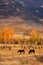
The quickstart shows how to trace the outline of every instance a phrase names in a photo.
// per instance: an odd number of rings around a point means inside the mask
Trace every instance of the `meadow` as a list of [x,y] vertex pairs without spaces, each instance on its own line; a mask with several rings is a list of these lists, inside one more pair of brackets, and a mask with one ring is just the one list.
[[[43,45],[31,45],[17,44],[8,44],[10,45],[6,44],[0,44],[0,65],[39,65],[37,64],[42,65],[43,65]],[[29,50],[33,48],[34,46],[35,52],[36,53],[33,53],[29,54]],[[21,54],[16,52],[21,49],[22,51],[24,48],[25,52],[26,53],[21,53]],[[9,48],[10,48],[10,49],[9,50]]]
[[42,65],[43,65],[43,36],[42,36],[39,34],[38,34],[36,30],[32,30],[30,33],[30,35],[27,35],[15,34],[14,29],[12,29],[9,31],[8,32],[8,28],[4,28],[4,29],[5,30],[1,31],[0,36],[0,65],[39,65],[37,64]]

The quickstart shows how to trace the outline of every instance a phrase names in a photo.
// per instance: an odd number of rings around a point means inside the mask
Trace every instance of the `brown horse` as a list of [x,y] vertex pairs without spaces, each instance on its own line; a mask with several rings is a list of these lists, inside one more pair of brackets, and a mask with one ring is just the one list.
[[21,53],[19,54],[24,53],[25,53],[25,50],[18,50],[17,53]]
[[34,53],[36,52],[34,51],[36,50],[32,49],[30,51],[29,49],[29,54]]

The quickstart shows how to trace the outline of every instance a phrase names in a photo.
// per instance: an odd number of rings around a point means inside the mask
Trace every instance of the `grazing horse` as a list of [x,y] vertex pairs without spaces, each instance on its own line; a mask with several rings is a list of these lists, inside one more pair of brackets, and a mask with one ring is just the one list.
[[29,55],[31,53],[35,53],[35,50],[33,49],[31,50],[29,50]]
[[19,54],[24,53],[26,52],[23,50],[18,50],[17,53],[21,53]]

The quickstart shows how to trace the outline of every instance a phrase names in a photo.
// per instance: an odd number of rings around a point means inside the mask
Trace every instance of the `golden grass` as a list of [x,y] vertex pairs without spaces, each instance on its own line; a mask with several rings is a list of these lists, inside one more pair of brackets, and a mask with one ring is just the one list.
[[[6,46],[6,45],[11,47],[11,50],[7,49],[9,48],[1,49],[0,50],[0,65],[39,65],[37,64],[42,65],[43,65],[43,62],[41,62],[38,60],[36,59],[39,58],[42,54],[43,56],[43,45],[41,49],[41,46],[39,44],[40,48],[39,50],[37,45],[36,44],[37,49],[36,50],[35,48],[36,52],[35,54],[30,54],[30,56],[28,52],[29,50],[28,46],[30,45],[24,45],[23,43],[23,46],[27,47],[25,48],[27,49],[22,48],[22,45],[21,44],[0,44],[0,47],[5,46]],[[22,53],[22,54],[17,53],[17,51],[20,49],[24,49],[25,50],[25,54]],[[32,46],[35,47],[35,45]],[[39,53],[40,51],[40,55]]]

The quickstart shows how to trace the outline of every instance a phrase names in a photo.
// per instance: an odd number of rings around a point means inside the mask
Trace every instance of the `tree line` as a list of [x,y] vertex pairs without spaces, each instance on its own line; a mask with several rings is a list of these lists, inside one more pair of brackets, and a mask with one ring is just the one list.
[[26,40],[24,35],[22,38],[22,39],[18,36],[15,40],[14,34],[15,36],[15,30],[13,28],[9,30],[6,26],[2,31],[0,29],[0,43],[4,43],[3,44],[7,43],[10,44],[8,43],[20,44],[18,43],[23,44],[21,43],[26,44],[24,43],[29,44],[39,44],[37,45],[43,44],[43,39],[41,35],[42,34],[39,34],[36,30],[32,30],[30,33],[30,35],[27,35],[30,37],[27,39]]

